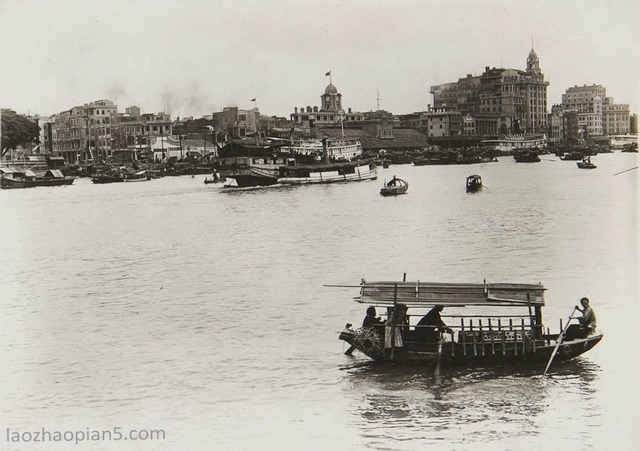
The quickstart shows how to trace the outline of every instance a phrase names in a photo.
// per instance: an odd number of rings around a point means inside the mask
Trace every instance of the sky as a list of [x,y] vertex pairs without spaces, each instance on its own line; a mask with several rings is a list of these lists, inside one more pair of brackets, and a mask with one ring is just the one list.
[[481,75],[486,66],[524,69],[532,44],[540,60],[540,67],[549,83],[547,105],[558,103],[568,86],[600,83],[617,103],[630,103],[631,113],[638,113],[640,72],[639,33],[640,3],[636,0],[567,0],[563,1],[505,0],[351,0],[331,1],[309,0],[218,1],[212,0],[55,0],[0,0],[0,106],[22,113],[50,115],[96,100],[109,99],[116,103],[120,112],[135,104],[147,113],[165,111],[174,117],[201,117],[231,106],[247,109],[257,106],[262,114],[289,117],[296,107],[317,106],[330,79],[342,95],[343,107],[362,112],[383,109],[398,115],[425,110],[434,101],[428,89],[433,85],[455,81],[467,74]]

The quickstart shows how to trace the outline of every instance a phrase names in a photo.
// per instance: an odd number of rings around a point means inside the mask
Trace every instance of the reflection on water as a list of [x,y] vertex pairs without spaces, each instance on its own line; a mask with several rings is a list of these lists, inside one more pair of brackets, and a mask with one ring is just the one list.
[[[367,361],[344,367],[345,394],[351,401],[352,409],[362,418],[358,423],[364,437],[369,438],[373,447],[379,440],[413,438],[410,448],[416,445],[415,439],[431,445],[441,441],[449,446],[471,442],[475,443],[492,442],[522,436],[537,436],[546,423],[539,418],[548,412],[551,397],[559,390],[566,396],[575,396],[588,402],[596,394],[592,383],[599,378],[600,368],[588,360],[580,358],[575,360],[555,365],[552,373],[543,379],[539,365],[522,365],[515,368],[504,367],[465,369],[444,369],[438,374],[417,366],[385,365]],[[587,410],[591,415],[599,409],[594,403]],[[460,434],[461,427],[467,432]]]

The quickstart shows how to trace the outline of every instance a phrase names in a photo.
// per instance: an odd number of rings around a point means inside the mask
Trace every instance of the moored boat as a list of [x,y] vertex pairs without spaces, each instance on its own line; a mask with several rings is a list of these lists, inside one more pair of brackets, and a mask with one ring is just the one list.
[[466,191],[469,192],[476,192],[482,190],[483,186],[482,184],[482,180],[480,175],[475,174],[467,177],[466,182]]
[[71,185],[75,181],[75,176],[66,176],[58,169],[48,169],[43,175],[39,175],[35,172],[29,169],[24,169],[1,167],[0,183],[0,187],[4,189],[23,188],[49,186],[47,187]]
[[[530,362],[541,364],[572,359],[590,350],[602,339],[603,335],[595,329],[584,328],[580,333],[565,335],[570,321],[556,334],[549,333],[542,321],[545,288],[540,284],[505,283],[436,283],[400,281],[363,282],[359,284],[360,294],[355,301],[385,310],[386,320],[359,328],[354,328],[349,322],[338,338],[350,344],[347,354],[357,350],[375,361],[401,363],[420,363],[437,367],[456,366],[469,367],[499,365],[513,365]],[[423,320],[433,314],[433,310],[438,310],[436,322]],[[446,327],[438,314],[445,308]],[[429,314],[422,316],[430,309]]]
[[123,166],[119,168],[111,168],[110,170],[100,173],[94,175],[91,180],[96,184],[101,184],[125,182],[137,182],[146,181],[150,179],[147,175],[146,170],[135,171],[134,169],[129,170]]
[[381,188],[380,193],[383,196],[393,196],[403,194],[407,192],[409,185],[405,180],[398,178],[395,175],[392,179]]

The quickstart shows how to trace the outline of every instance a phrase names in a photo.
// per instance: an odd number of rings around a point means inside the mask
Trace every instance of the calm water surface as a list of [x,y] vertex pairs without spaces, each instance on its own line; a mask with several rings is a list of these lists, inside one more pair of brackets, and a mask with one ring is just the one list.
[[[506,157],[497,162],[470,166],[395,166],[380,170],[377,182],[224,191],[203,181],[205,176],[166,178],[135,184],[94,185],[84,178],[65,188],[44,188],[0,192],[1,243],[0,439],[1,449],[69,449],[70,443],[10,443],[6,436],[8,431],[71,431],[164,429],[165,440],[117,442],[83,442],[72,449],[187,449],[192,450],[389,449],[633,449],[638,443],[638,284],[637,170],[613,175],[638,165],[637,154],[613,153],[592,158],[599,168],[590,172],[548,155],[538,164],[516,164]],[[554,331],[582,296],[590,296],[605,338],[594,350],[573,362],[552,366],[550,378],[540,379],[542,369],[449,371],[438,376],[416,367],[374,365],[358,354],[348,358],[337,336],[346,322],[361,323],[366,306],[351,301],[358,289],[324,287],[328,284],[356,284],[362,279],[401,279],[405,272],[410,280],[472,282],[541,282],[548,288],[544,322]],[[408,195],[383,199],[378,190],[393,174],[410,181]],[[488,188],[477,194],[464,193],[465,177],[478,172]]]

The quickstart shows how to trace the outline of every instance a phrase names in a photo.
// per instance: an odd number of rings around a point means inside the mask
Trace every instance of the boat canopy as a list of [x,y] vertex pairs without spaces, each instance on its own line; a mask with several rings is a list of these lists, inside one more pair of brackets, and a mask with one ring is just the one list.
[[411,307],[429,307],[440,304],[446,306],[544,306],[544,287],[540,284],[504,283],[446,283],[437,283],[414,281],[405,281],[399,282],[389,281],[367,282],[363,280],[360,286],[361,290],[360,296],[356,298],[356,302],[385,306],[392,306],[396,303],[401,303]]

